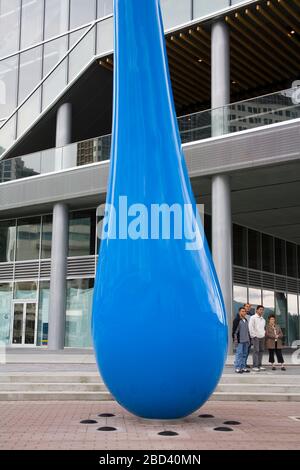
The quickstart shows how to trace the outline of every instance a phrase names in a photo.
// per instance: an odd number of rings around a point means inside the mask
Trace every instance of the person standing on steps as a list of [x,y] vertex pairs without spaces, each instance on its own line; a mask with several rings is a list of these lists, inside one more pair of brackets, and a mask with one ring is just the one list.
[[232,333],[234,344],[236,348],[235,363],[235,373],[251,372],[246,367],[246,360],[249,349],[250,338],[249,331],[248,322],[246,318],[246,310],[243,306],[239,310],[239,317],[234,318]]
[[[246,311],[246,318],[248,322],[248,326],[252,314],[251,313],[251,309],[252,307],[250,303],[246,303],[245,305],[244,303],[244,307]],[[247,363],[251,348],[251,338],[250,338],[248,351],[246,359],[246,368],[249,369],[250,369],[250,367]]]
[[259,371],[266,370],[262,365],[262,360],[265,342],[265,327],[266,323],[263,317],[264,312],[264,308],[262,305],[258,305],[256,309],[256,313],[250,319],[249,324],[249,328],[250,336],[252,340],[253,348],[253,371]]
[[269,361],[272,367],[272,370],[276,370],[274,363],[275,362],[274,357],[274,353],[276,354],[277,360],[281,367],[281,370],[285,371],[286,369],[284,366],[284,361],[282,353],[283,341],[282,342],[283,334],[281,328],[276,322],[276,318],[274,314],[271,314],[268,319],[265,336],[266,336],[266,347],[269,351]]

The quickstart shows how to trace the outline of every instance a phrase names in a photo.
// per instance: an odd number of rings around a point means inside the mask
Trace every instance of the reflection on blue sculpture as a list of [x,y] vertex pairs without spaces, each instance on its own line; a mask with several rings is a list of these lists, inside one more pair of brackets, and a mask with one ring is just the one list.
[[[159,0],[115,0],[115,38],[114,113],[111,164],[108,188],[106,221],[103,228],[103,234],[94,297],[92,328],[97,363],[104,381],[118,402],[134,414],[147,418],[170,419],[186,416],[201,406],[215,389],[222,372],[227,350],[227,333],[226,316],[218,282],[201,223],[194,218],[195,205],[183,155],[178,131],[167,62]],[[178,228],[159,227],[159,237],[150,225],[149,214],[153,215],[153,206],[171,209],[169,223],[175,216],[175,208],[181,208],[190,227],[195,227],[196,237],[192,245],[189,230],[178,236]],[[185,211],[192,204],[193,211]]]

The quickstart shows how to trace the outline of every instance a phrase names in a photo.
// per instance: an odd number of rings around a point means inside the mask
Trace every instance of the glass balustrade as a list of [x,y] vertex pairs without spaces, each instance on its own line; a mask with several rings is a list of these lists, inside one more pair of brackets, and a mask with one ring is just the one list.
[[[222,108],[207,110],[178,118],[178,122],[182,143],[187,143],[227,134],[256,128],[299,118],[300,114],[300,87],[266,95],[231,104]],[[0,183],[36,175],[49,173],[75,167],[110,160],[111,134],[101,137],[71,144],[64,147],[51,149],[19,157],[0,161]]]

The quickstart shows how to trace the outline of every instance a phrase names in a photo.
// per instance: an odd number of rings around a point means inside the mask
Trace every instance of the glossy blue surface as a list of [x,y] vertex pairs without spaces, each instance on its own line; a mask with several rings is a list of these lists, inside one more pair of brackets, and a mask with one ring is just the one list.
[[[128,239],[112,236],[114,224],[113,213],[109,214],[109,237],[102,241],[94,295],[92,330],[97,363],[105,383],[118,402],[129,411],[141,417],[161,419],[181,418],[196,410],[207,400],[219,381],[227,352],[227,333],[226,316],[218,282],[201,223],[199,223],[199,238],[194,251],[186,250],[187,236],[180,239],[148,238]],[[129,208],[132,204],[143,204],[151,211],[151,204],[195,204],[181,147],[169,77],[159,0],[115,0],[115,50],[113,138],[107,202],[115,207],[117,215],[120,208],[119,196],[127,196]],[[129,215],[128,224],[135,218]]]

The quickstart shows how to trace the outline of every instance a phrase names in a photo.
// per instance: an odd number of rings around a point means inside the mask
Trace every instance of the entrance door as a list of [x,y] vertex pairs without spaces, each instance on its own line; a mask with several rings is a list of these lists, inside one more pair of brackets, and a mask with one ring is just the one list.
[[28,302],[18,302],[13,304],[13,314],[12,337],[12,345],[35,345],[36,319],[36,303]]

